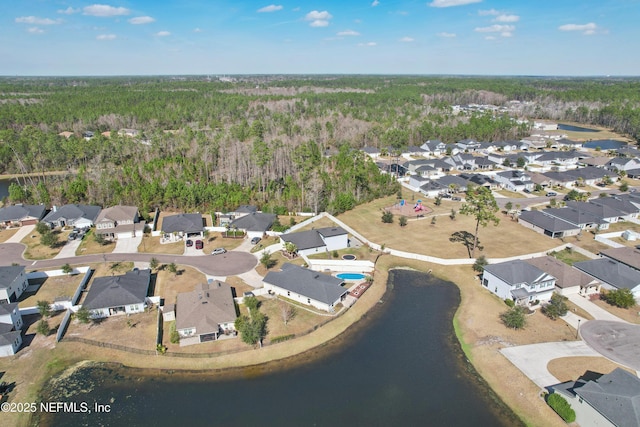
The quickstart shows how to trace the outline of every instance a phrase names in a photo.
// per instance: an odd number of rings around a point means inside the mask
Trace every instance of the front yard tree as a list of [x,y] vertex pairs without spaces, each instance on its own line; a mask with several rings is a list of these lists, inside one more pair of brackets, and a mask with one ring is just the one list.
[[158,268],[159,264],[158,258],[152,257],[149,265],[152,270],[154,270]]
[[258,344],[262,347],[262,339],[266,336],[267,330],[266,326],[267,318],[262,313],[255,311],[257,312],[251,314],[251,317],[246,315],[242,315],[235,320],[235,329],[239,331],[242,341],[250,345],[254,345]]
[[294,257],[296,254],[298,249],[296,245],[292,242],[285,242],[284,247],[285,251],[290,257]]
[[297,310],[296,312],[296,307],[284,301],[280,301],[279,304],[280,312],[283,322],[285,326],[295,317]]
[[515,306],[507,311],[501,314],[500,317],[502,321],[507,327],[515,329],[523,329],[526,325],[526,320],[523,308],[519,306]]
[[40,242],[41,244],[50,248],[53,248],[57,246],[59,242],[58,235],[52,232],[47,232],[49,233],[42,234],[40,238]]
[[507,214],[511,213],[510,212],[513,208],[513,203],[509,201],[505,205],[505,213]]
[[568,297],[566,297],[554,292],[549,302],[542,307],[542,313],[551,319],[555,320],[560,317],[565,315],[568,311],[568,307],[566,303]]
[[471,187],[466,191],[465,202],[460,210],[461,214],[474,216],[476,220],[475,234],[470,256],[472,259],[475,255],[475,250],[478,246],[478,234],[480,225],[486,227],[490,221],[497,225],[501,220],[494,214],[500,210],[490,189],[485,187],[479,186],[477,187]]
[[622,181],[619,187],[619,190],[623,192],[627,192],[629,189],[629,185],[627,181]]
[[51,311],[49,302],[45,300],[39,300],[36,305],[38,309],[38,311],[42,317],[42,318],[46,318],[50,316],[51,315]]
[[382,215],[382,222],[385,223],[393,223],[393,215],[390,211],[386,210],[385,210]]
[[46,223],[42,222],[38,222],[35,227],[36,231],[40,234],[43,235],[51,232],[51,229]]
[[269,269],[275,265],[276,261],[271,258],[271,254],[270,252],[265,250],[262,255],[260,259],[260,263],[267,269]]
[[105,245],[107,243],[106,240],[102,234],[94,233],[94,240],[97,244],[101,245]]
[[405,227],[406,226],[408,222],[407,217],[403,215],[404,216],[400,216],[399,220],[399,224],[401,227]]
[[167,266],[167,270],[175,275],[177,272],[177,268],[176,264],[172,262]]
[[474,271],[478,272],[480,273],[484,271],[484,267],[488,264],[488,262],[485,256],[486,255],[480,255],[476,260],[472,267]]
[[66,274],[70,274],[73,270],[73,268],[67,263],[61,267],[62,272]]

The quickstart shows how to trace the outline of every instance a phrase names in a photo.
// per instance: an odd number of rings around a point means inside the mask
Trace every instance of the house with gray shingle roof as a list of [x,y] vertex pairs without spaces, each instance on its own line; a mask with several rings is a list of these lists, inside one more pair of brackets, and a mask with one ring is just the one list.
[[523,211],[518,218],[518,223],[537,232],[548,236],[552,238],[561,238],[578,235],[581,231],[580,227],[576,225],[559,218],[546,214],[542,211]]
[[562,395],[567,401],[576,414],[576,422],[581,426],[602,426],[635,427],[640,426],[640,378],[620,368],[616,368],[611,373],[603,375],[598,378],[589,380],[581,378],[576,381],[571,381],[551,386],[552,392]]
[[624,213],[616,209],[610,207],[606,205],[588,202],[574,201],[567,201],[566,206],[572,208],[589,213],[601,218],[610,223],[618,222],[619,219],[624,216]]
[[590,200],[590,203],[603,206],[607,206],[611,208],[619,211],[623,213],[620,218],[622,220],[628,220],[638,218],[638,214],[640,213],[640,206],[631,202],[628,198],[624,198],[619,195],[614,195],[616,196],[602,197]]
[[613,248],[602,251],[600,253],[601,256],[612,259],[618,262],[620,262],[636,270],[640,271],[640,249],[636,248],[628,247],[621,247],[619,248]]
[[519,305],[525,305],[534,303],[536,301],[544,302],[549,301],[555,289],[556,278],[550,274],[522,260],[515,260],[501,263],[485,265],[482,277],[482,285],[503,300],[510,299]]
[[185,238],[195,236],[203,236],[203,232],[204,228],[202,215],[197,213],[191,214],[186,214],[182,213],[175,215],[167,216],[163,218],[161,227],[162,231],[165,235],[165,238],[172,235]]
[[14,355],[20,347],[22,343],[22,338],[21,329],[23,325],[23,321],[18,307],[18,303],[12,303],[10,304],[0,304],[0,357],[4,357]]
[[290,233],[281,235],[280,238],[283,245],[288,242],[295,244],[297,248],[297,252],[302,255],[308,255],[321,252],[325,252],[347,248],[349,245],[348,232],[340,227],[326,227],[312,230]]
[[81,306],[88,309],[92,318],[102,318],[120,314],[128,314],[144,312],[146,305],[146,298],[150,282],[151,272],[148,268],[143,270],[133,270],[118,276],[97,277],[94,279],[84,300]]
[[260,213],[252,213],[233,220],[229,225],[229,227],[244,231],[249,238],[259,237],[262,238],[267,231],[270,230],[277,216],[276,214]]
[[16,302],[28,286],[28,280],[26,275],[24,266],[2,266],[0,269],[0,304],[4,304]]
[[25,225],[30,225],[35,224],[41,220],[44,217],[46,209],[44,205],[28,205],[19,204],[7,206],[0,208],[0,226],[10,227],[11,226],[15,226],[19,227]]
[[542,210],[543,213],[558,218],[575,225],[584,230],[592,230],[590,229],[603,230],[609,228],[609,223],[603,218],[592,213],[570,207],[564,208],[550,208]]
[[284,263],[280,272],[269,272],[263,279],[264,288],[271,294],[280,295],[284,297],[306,305],[310,305],[318,309],[329,312],[333,312],[336,305],[343,301],[347,294],[347,289],[341,286],[344,282],[339,278],[314,271],[289,263]]
[[68,204],[58,208],[54,206],[52,210],[41,220],[46,223],[52,228],[57,227],[72,226],[78,228],[88,228],[93,226],[102,208],[94,205]]
[[117,205],[102,210],[98,216],[95,224],[96,228],[95,232],[109,239],[135,237],[136,233],[143,233],[146,222],[140,221],[138,208],[134,206]]
[[613,290],[626,288],[631,290],[635,297],[636,301],[640,302],[640,271],[637,270],[625,264],[609,258],[602,258],[575,263],[574,267],[595,278],[601,281],[605,289]]
[[235,333],[235,320],[237,315],[231,287],[226,283],[217,281],[197,285],[193,291],[177,294],[176,321],[176,329],[181,338],[180,342],[181,346],[200,343],[218,339],[222,333],[228,335]]

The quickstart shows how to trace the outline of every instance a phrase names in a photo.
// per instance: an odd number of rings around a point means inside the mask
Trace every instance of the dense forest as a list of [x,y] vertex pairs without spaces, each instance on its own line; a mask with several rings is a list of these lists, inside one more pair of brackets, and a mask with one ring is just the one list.
[[[366,201],[398,191],[398,183],[383,173],[357,149],[367,145],[394,151],[435,138],[450,142],[466,138],[492,141],[521,138],[530,128],[515,119],[544,118],[604,126],[635,139],[640,138],[640,79],[603,79],[382,76],[247,76],[224,82],[204,76],[181,77],[47,78],[0,78],[0,173],[42,174],[38,179],[21,181],[22,187],[12,186],[11,201],[53,204],[76,202],[95,203],[105,206],[120,203],[139,205],[143,209],[155,207],[210,211],[229,210],[242,203],[255,203],[266,211],[280,212],[296,210],[341,212]],[[506,107],[502,112],[452,113],[452,106],[474,103]],[[140,133],[133,137],[118,133],[122,129],[135,129]],[[64,171],[63,175],[45,176],[45,171]],[[92,139],[82,137],[87,130],[95,133]]]

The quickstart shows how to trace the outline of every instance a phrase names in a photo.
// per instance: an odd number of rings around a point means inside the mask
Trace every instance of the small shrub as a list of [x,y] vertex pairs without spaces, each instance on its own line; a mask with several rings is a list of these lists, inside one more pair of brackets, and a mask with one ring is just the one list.
[[635,306],[636,304],[635,298],[631,290],[627,288],[621,288],[623,289],[611,290],[601,295],[601,299],[605,300],[608,304],[616,306],[622,308],[629,308]]
[[393,213],[392,213],[389,211],[384,211],[381,218],[383,223],[393,223]]
[[513,308],[515,306],[515,302],[511,299],[505,299],[504,301],[507,306],[511,308]]
[[575,411],[571,407],[564,397],[556,393],[553,393],[547,396],[547,403],[565,422],[570,423],[574,422],[576,418]]
[[277,343],[282,342],[295,338],[295,334],[290,334],[286,335],[278,336],[272,338],[270,341],[270,342],[274,344]]
[[505,326],[518,330],[519,329],[523,329],[526,325],[526,320],[523,307],[516,306],[501,314],[500,317]]
[[338,258],[339,256],[337,249],[336,251],[335,249],[332,253],[333,258]]

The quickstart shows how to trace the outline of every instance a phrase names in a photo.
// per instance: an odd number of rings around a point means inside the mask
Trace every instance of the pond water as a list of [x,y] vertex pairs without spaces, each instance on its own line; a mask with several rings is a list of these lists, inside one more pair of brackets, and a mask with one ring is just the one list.
[[460,300],[459,290],[455,285],[422,273],[404,270],[390,272],[390,287],[380,304],[363,319],[334,341],[315,350],[285,361],[222,373],[184,374],[117,368],[107,366],[81,369],[63,380],[49,382],[42,399],[104,404],[110,404],[111,413],[58,413],[36,420],[43,426],[83,426],[87,425],[168,426],[351,426],[523,426],[522,422],[492,392],[467,361],[454,334],[452,319]]
[[586,142],[583,146],[587,148],[595,149],[599,146],[601,150],[611,150],[618,149],[627,145],[627,143],[620,141],[607,139],[605,140],[594,140]]
[[599,132],[599,130],[582,127],[564,124],[558,124],[558,129],[576,132],[591,132],[591,133],[595,132]]

